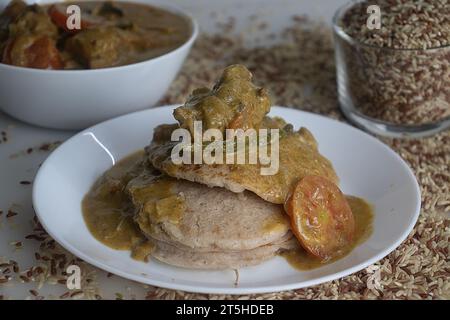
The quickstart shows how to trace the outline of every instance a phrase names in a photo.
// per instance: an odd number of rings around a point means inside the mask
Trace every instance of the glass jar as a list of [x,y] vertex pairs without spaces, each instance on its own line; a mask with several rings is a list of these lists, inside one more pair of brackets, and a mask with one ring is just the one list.
[[333,26],[337,75],[338,94],[341,110],[348,119],[357,125],[372,133],[392,137],[422,137],[450,128],[450,46],[427,49],[400,49],[376,46],[362,43],[349,35],[342,27],[342,17],[355,2],[354,1],[338,9],[333,19]]

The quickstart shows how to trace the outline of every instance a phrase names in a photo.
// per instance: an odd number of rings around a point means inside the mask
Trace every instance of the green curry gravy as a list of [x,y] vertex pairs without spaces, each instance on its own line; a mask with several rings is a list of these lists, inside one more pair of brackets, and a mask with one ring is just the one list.
[[[111,248],[119,250],[130,250],[133,258],[142,261],[146,261],[153,247],[146,239],[139,228],[151,227],[142,220],[142,214],[135,217],[135,212],[129,197],[125,194],[124,190],[129,181],[138,176],[144,169],[142,163],[143,151],[139,151],[120,161],[105,173],[93,186],[82,202],[82,208],[84,219],[89,230],[96,239]],[[297,250],[287,251],[280,254],[294,267],[301,270],[309,270],[333,262],[347,254],[355,247],[367,239],[372,231],[373,209],[364,199],[351,196],[347,196],[351,208],[356,222],[355,242],[348,248],[342,256],[333,259],[324,263],[310,255],[305,250]],[[170,182],[155,183],[156,189],[145,188],[134,191],[133,197],[135,201],[140,202],[140,196],[162,199],[157,205],[165,207],[169,217],[177,218],[178,214],[174,215],[169,212],[173,205],[164,200],[173,198]],[[267,232],[283,226],[283,221],[276,220],[266,226]]]

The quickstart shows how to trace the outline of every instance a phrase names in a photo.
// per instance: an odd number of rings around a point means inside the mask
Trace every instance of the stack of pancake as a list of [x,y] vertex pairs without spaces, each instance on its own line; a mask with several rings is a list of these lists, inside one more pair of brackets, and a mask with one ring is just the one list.
[[[330,162],[319,154],[316,141],[310,132],[303,128],[296,132],[283,119],[266,117],[271,107],[267,91],[252,85],[252,74],[242,65],[234,65],[225,69],[224,73],[211,90],[205,88],[195,90],[186,103],[175,110],[174,115],[178,123],[161,125],[155,129],[153,140],[147,148],[143,162],[145,169],[127,184],[126,190],[136,211],[135,219],[140,229],[154,246],[150,254],[157,259],[172,265],[190,268],[211,269],[237,268],[258,264],[282,251],[298,247],[298,242],[291,232],[289,220],[284,212],[283,205],[292,185],[304,176],[312,174],[322,176],[337,182],[337,177]],[[193,132],[193,121],[202,121],[204,130],[214,128],[224,131],[225,129],[280,128],[279,155],[279,171],[273,175],[260,175],[261,164],[175,164],[171,158],[171,150],[177,143],[170,140],[172,131],[177,128],[184,128]]]

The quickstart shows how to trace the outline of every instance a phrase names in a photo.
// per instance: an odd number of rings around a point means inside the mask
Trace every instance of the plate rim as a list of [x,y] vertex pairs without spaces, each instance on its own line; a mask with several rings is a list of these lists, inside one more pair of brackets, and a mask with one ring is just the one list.
[[219,287],[195,286],[164,281],[152,278],[132,274],[119,270],[112,266],[103,263],[80,251],[52,231],[47,225],[44,216],[40,211],[40,205],[38,197],[40,181],[44,179],[43,176],[49,163],[56,154],[58,154],[63,146],[80,137],[85,133],[107,124],[113,122],[142,113],[149,113],[166,109],[173,109],[181,104],[172,104],[170,105],[164,105],[144,110],[133,112],[104,121],[83,130],[77,133],[65,141],[52,152],[45,160],[40,167],[35,177],[32,192],[32,202],[35,213],[46,232],[66,250],[70,252],[84,261],[98,268],[117,275],[121,277],[141,283],[174,290],[181,290],[194,293],[215,294],[228,294],[233,295],[252,294],[271,293],[303,288],[318,285],[330,281],[342,278],[366,268],[385,257],[396,249],[408,236],[417,222],[420,215],[421,205],[421,194],[418,182],[411,168],[405,160],[387,145],[375,137],[345,122],[341,121],[319,114],[290,107],[280,106],[276,105],[272,106],[271,111],[278,110],[287,110],[291,112],[305,113],[310,116],[337,123],[344,126],[358,134],[362,134],[367,138],[381,147],[398,161],[404,165],[409,177],[414,182],[414,186],[417,202],[415,207],[415,211],[409,224],[391,245],[381,252],[361,263],[336,273],[331,274],[299,282],[293,282],[289,284],[277,285],[269,285],[239,288],[241,287]]

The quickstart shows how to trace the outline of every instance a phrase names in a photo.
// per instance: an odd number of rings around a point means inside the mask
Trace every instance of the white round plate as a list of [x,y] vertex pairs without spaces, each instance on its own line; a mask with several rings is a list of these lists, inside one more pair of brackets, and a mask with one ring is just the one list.
[[235,275],[232,270],[218,271],[202,271],[178,268],[152,260],[148,263],[132,260],[129,252],[113,250],[99,242],[89,233],[82,216],[81,201],[96,179],[115,162],[148,144],[152,136],[153,129],[161,123],[174,123],[172,111],[175,106],[167,106],[129,114],[104,122],[85,130],[71,138],[55,150],[42,165],[35,180],[33,192],[33,204],[41,223],[50,235],[65,248],[80,258],[100,268],[126,278],[156,286],[193,292],[231,294],[242,294],[272,292],[307,287],[342,277],[363,269],[387,255],[405,239],[414,226],[420,212],[420,194],[418,185],[412,172],[404,161],[394,152],[375,138],[346,124],[322,116],[287,108],[273,107],[270,115],[282,116],[297,128],[304,126],[312,131],[319,143],[320,151],[331,160],[341,180],[340,186],[344,193],[362,197],[375,206],[374,231],[370,238],[353,250],[349,255],[338,261],[310,271],[299,271],[293,268],[281,257],[277,257],[257,266],[240,269],[239,285],[235,286]]

